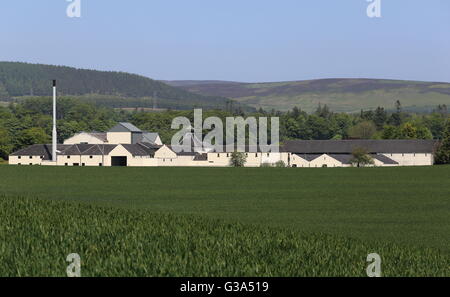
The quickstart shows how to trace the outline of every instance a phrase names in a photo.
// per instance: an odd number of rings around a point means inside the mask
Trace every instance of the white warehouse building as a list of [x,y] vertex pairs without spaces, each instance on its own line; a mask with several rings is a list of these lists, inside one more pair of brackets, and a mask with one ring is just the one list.
[[[162,143],[158,133],[154,133],[143,131],[129,123],[119,123],[107,132],[81,132],[64,141],[64,144],[58,144],[56,148],[56,161],[53,161],[52,144],[43,144],[33,145],[18,151],[9,156],[9,165],[42,165],[65,166],[131,166],[142,167],[179,166],[224,167],[229,166],[232,152],[191,152],[175,153],[170,146]],[[347,167],[351,166],[352,153],[355,148],[364,148],[372,157],[376,166],[419,166],[434,165],[434,153],[437,142],[432,140],[299,140],[285,142],[280,148],[280,152],[263,153],[259,152],[245,152],[247,158],[246,167],[259,167],[266,163],[271,164],[282,161],[289,167]]]

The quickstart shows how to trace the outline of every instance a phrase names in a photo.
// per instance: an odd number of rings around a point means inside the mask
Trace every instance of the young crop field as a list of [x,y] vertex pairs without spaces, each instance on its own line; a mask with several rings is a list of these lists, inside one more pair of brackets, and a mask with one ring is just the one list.
[[450,275],[450,166],[395,168],[335,168],[320,169],[278,168],[114,168],[15,166],[0,166],[1,219],[0,224],[0,275],[64,275],[65,257],[72,252],[79,253],[82,258],[85,275],[236,276],[306,276],[365,275],[367,253],[379,253],[383,260],[383,274],[392,276],[433,275]]
[[65,276],[67,263],[65,261],[68,254],[77,253],[81,256],[82,276],[365,276],[366,258],[368,253],[375,251],[382,255],[384,276],[450,276],[448,265],[450,258],[433,250],[409,248],[383,243],[368,243],[358,240],[320,234],[307,234],[275,228],[265,228],[261,226],[246,226],[237,223],[231,224],[216,220],[183,215],[160,214],[144,211],[83,205],[58,201],[49,201],[27,198],[15,198],[0,196],[0,213],[2,220],[0,227],[0,276]]

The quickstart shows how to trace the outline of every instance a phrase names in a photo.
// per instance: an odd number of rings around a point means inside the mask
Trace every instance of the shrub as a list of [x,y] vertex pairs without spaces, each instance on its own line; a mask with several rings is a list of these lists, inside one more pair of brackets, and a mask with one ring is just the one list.
[[370,156],[365,148],[355,148],[352,153],[352,158],[350,161],[352,165],[353,166],[360,167],[364,167],[368,165],[373,165],[374,161],[372,157]]
[[247,157],[246,156],[244,153],[240,152],[233,152],[231,156],[230,162],[230,166],[235,167],[244,167],[246,162]]

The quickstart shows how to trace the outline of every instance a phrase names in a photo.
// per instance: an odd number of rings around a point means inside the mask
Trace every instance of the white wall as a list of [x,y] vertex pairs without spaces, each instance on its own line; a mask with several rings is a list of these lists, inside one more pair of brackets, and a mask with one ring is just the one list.
[[66,139],[64,142],[64,144],[79,144],[83,143],[94,144],[100,144],[107,143],[102,141],[102,140],[87,133],[79,133],[70,138]]
[[399,166],[426,166],[433,165],[434,163],[434,159],[433,154],[429,153],[422,153],[396,154],[383,153],[385,156],[399,163]]
[[159,145],[163,145],[161,138],[158,136],[157,137],[155,140],[154,144]]
[[[72,166],[75,162],[82,166],[99,166],[100,162],[104,166],[111,166],[111,157],[116,156],[122,156],[127,157],[127,166],[176,166],[180,167],[191,166],[220,167],[226,167],[230,166],[231,153],[207,153],[207,161],[194,161],[194,156],[180,156],[176,154],[168,147],[164,145],[156,152],[154,158],[147,156],[132,156],[122,145],[118,145],[110,154],[103,157],[98,155],[88,156],[73,155],[69,156],[63,155],[58,155],[56,164],[49,161],[42,160],[42,156],[15,156],[9,156],[9,164],[14,165],[51,165],[66,166]],[[290,166],[305,167],[323,167],[324,164],[328,167],[347,167],[351,165],[342,163],[326,154],[324,154],[310,162],[294,154],[286,153],[262,153],[247,153],[247,158],[246,167],[259,167],[265,162],[273,164],[280,160],[288,164],[288,158],[290,155]],[[384,155],[398,162],[400,165],[387,165],[375,159],[375,166],[426,166],[433,165],[433,154],[428,153],[412,154],[385,154]]]
[[132,142],[132,133],[130,132],[107,132],[107,139],[109,144],[131,144]]
[[40,165],[42,162],[42,157],[40,156],[9,156],[9,161],[7,162],[11,165]]
[[168,147],[165,145],[162,146],[162,147],[158,149],[155,153],[155,158],[162,159],[173,159],[177,158],[177,154]]
[[288,163],[287,156],[287,154],[278,152],[279,153],[274,152],[271,152],[267,153],[260,153],[261,155],[261,161],[260,159],[261,164],[267,163],[272,164],[274,164],[280,161],[284,161],[287,167]]
[[107,157],[105,157],[105,162],[104,166],[111,166],[112,162],[111,163],[112,157],[127,157],[127,166],[134,167],[138,167],[157,166],[157,160],[154,159],[149,156],[134,156],[127,150],[121,145],[118,145],[117,147],[113,149]]
[[343,163],[333,158],[326,154],[324,154],[319,157],[315,159],[310,162],[310,167],[316,167],[320,168],[325,167],[343,167]]
[[290,166],[293,167],[309,167],[310,165],[308,161],[302,158],[295,154],[291,154],[290,159]]

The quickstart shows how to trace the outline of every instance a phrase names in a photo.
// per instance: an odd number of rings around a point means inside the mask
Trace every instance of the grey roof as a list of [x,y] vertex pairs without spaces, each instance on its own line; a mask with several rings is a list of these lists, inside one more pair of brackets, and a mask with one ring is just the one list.
[[161,145],[157,145],[153,143],[143,142],[141,142],[136,145],[138,145],[148,153],[151,154],[153,154],[163,146]]
[[[118,146],[117,144],[77,144],[69,145],[57,144],[58,155],[108,155],[112,150]],[[44,160],[51,160],[52,145],[48,144],[42,145],[38,144],[27,147],[10,155],[15,156],[44,156]],[[140,143],[136,144],[120,144],[134,156],[146,156],[153,155],[161,146],[148,143]]]
[[399,163],[397,161],[393,160],[390,158],[384,155],[378,154],[374,154],[376,155],[371,155],[373,158],[378,160],[379,161],[383,162],[385,164],[394,165],[398,165]]
[[435,148],[438,142],[435,140],[297,140],[295,141],[286,141],[283,147],[282,151],[296,153],[314,154],[331,153],[351,153],[355,148],[360,147],[367,149],[369,153],[431,153],[435,151]]
[[68,145],[65,149],[61,150],[59,154],[62,155],[106,155],[110,153],[117,145],[111,144],[76,144],[72,145]]
[[107,142],[107,133],[103,132],[89,132],[87,133],[94,137],[95,137],[103,141],[103,142]]
[[144,156],[148,155],[146,151],[141,147],[137,145],[133,144],[122,144],[123,147],[134,156]]
[[96,144],[92,145],[77,145],[80,150],[82,155],[108,155],[113,149],[117,147],[117,145],[111,144]]
[[132,124],[127,122],[120,122],[108,131],[109,132],[142,132],[142,130],[141,130]]
[[[43,156],[45,161],[46,160],[51,160],[52,158],[52,145],[46,144],[47,145],[37,144],[36,145],[32,145],[11,154],[13,156]],[[57,150],[62,151],[66,149],[72,145],[68,145],[58,144],[57,146]]]
[[[326,154],[329,156],[342,163],[343,164],[351,164],[351,161],[353,157],[352,154]],[[399,164],[399,163],[386,156],[379,154],[371,154],[371,157],[380,161],[384,163],[385,164],[395,165]],[[298,156],[310,162],[314,160],[323,155],[324,154],[295,154]]]
[[134,156],[153,156],[154,154],[161,146],[150,144],[152,143],[139,143],[137,144],[122,144],[123,147]]
[[195,154],[194,161],[207,161],[208,159],[207,154],[197,154],[196,156]]
[[300,157],[309,162],[310,162],[315,159],[321,156],[323,154],[294,154]]
[[81,155],[81,151],[78,145],[72,145],[68,147],[60,152],[60,155]]
[[343,164],[351,164],[351,159],[352,161],[353,157],[351,154],[329,154],[329,156],[342,163]]
[[[353,155],[351,154],[329,154],[329,156],[339,161],[344,164],[351,164],[351,160],[353,159]],[[385,164],[394,165],[398,165],[399,163],[386,156],[379,154],[370,154],[371,157]]]
[[148,132],[144,132],[142,135],[142,139],[141,142],[154,143],[155,143],[157,139],[159,136],[159,134],[157,133]]
[[[58,155],[106,155],[110,153],[117,145],[102,144],[79,144],[69,145],[57,144],[57,150],[59,151]],[[44,145],[40,144],[36,144],[20,150],[10,155],[13,156],[44,156],[44,160],[51,160],[52,144],[46,144]]]

